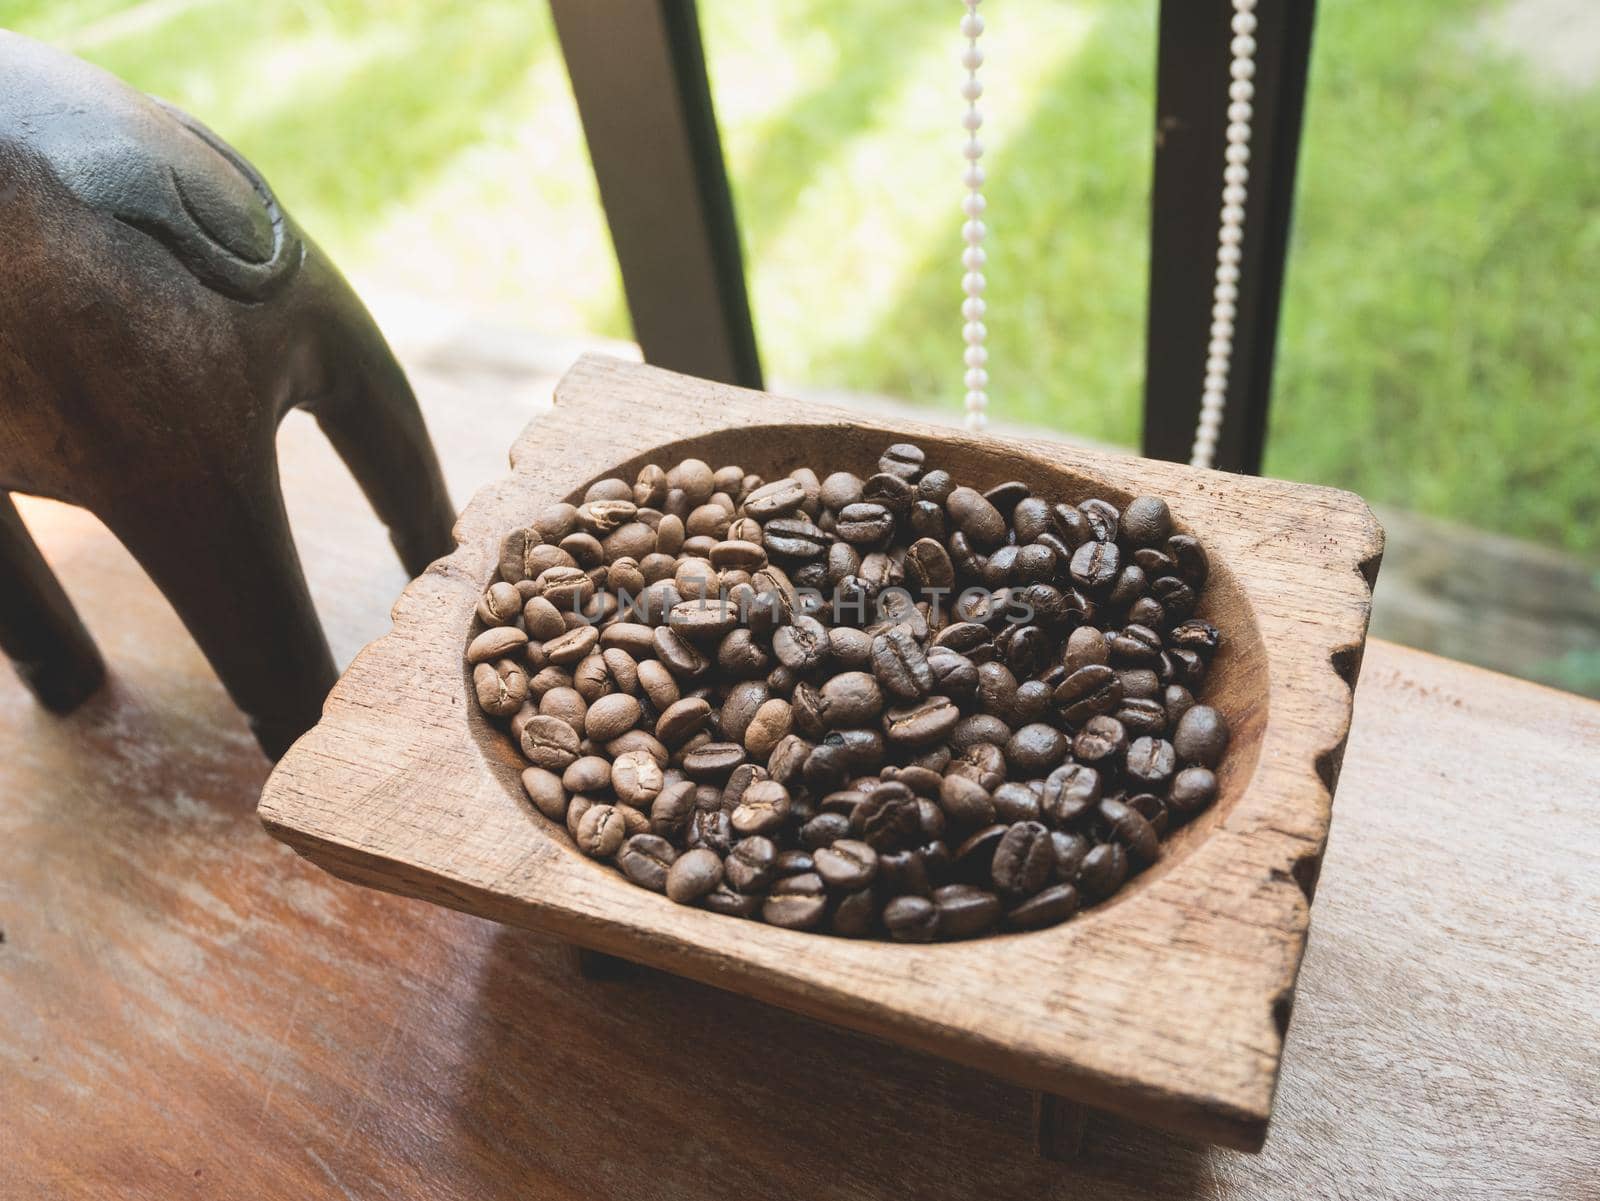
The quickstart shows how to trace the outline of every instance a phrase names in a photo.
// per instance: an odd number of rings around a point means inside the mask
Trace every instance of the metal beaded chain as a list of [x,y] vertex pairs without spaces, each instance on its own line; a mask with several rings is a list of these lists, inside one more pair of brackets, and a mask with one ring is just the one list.
[[961,21],[961,32],[968,42],[961,59],[967,74],[960,92],[968,104],[961,121],[969,136],[963,151],[966,162],[963,179],[967,192],[962,205],[966,218],[963,226],[962,285],[965,296],[962,304],[965,375],[966,426],[979,431],[987,426],[988,383],[984,292],[987,283],[983,272],[987,257],[982,245],[987,231],[982,216],[987,203],[981,189],[985,178],[981,162],[984,148],[978,133],[984,120],[977,103],[984,89],[977,73],[984,60],[978,41],[985,25],[977,10],[980,0],[964,0],[966,11]]
[[1227,140],[1210,337],[1199,417],[1190,460],[1192,467],[1211,468],[1222,426],[1233,348],[1234,323],[1244,228],[1252,128],[1255,61],[1256,0],[1233,0],[1231,55]]
[[[1190,460],[1193,467],[1211,467],[1223,421],[1231,360],[1248,182],[1254,96],[1256,0],[1232,0],[1233,10],[1227,139],[1210,336],[1200,412]],[[961,121],[967,133],[963,236],[963,326],[967,427],[979,431],[987,425],[988,381],[983,267],[986,263],[982,156],[984,148],[978,133],[984,121],[977,102],[984,92],[978,74],[984,58],[978,42],[985,25],[977,10],[981,0],[966,0],[960,31],[968,41],[961,60],[967,74],[960,93],[969,103]]]

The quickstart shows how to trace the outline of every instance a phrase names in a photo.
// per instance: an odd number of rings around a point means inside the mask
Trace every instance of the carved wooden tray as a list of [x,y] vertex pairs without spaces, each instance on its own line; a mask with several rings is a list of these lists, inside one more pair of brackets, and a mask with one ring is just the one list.
[[[1366,504],[1350,493],[899,422],[891,424],[599,357],[584,357],[557,386],[554,410],[530,424],[511,451],[512,475],[478,493],[455,527],[459,549],[410,585],[393,609],[394,630],[360,653],[328,698],[322,720],[276,766],[259,803],[266,829],[327,870],[347,879],[523,926],[985,1069],[1025,1086],[1223,1145],[1255,1150],[1264,1141],[1365,635],[1383,535]],[[1204,540],[1213,566],[1201,612],[1225,633],[1204,697],[1226,714],[1234,734],[1213,808],[1165,841],[1162,860],[1106,903],[1055,929],[950,944],[901,945],[800,933],[678,906],[586,858],[523,798],[517,750],[476,708],[462,657],[479,597],[495,575],[501,538],[551,500],[577,499],[590,480],[692,455],[774,476],[801,464],[869,473],[883,446],[911,439],[934,461],[980,489],[1015,478],[1072,501],[1095,491],[1119,503],[1142,491],[1167,497],[1178,525]]]

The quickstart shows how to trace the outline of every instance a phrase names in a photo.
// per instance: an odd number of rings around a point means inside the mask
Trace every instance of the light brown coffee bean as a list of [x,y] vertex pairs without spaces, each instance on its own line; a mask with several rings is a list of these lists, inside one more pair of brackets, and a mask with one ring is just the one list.
[[578,824],[576,839],[579,849],[591,857],[606,858],[614,854],[621,846],[626,833],[626,824],[622,815],[612,805],[598,804],[588,809]]
[[702,847],[684,852],[675,859],[667,874],[665,886],[667,897],[680,904],[690,904],[713,890],[723,881],[723,866],[721,857],[713,850]]
[[637,699],[625,693],[615,693],[601,697],[590,705],[585,718],[584,730],[587,737],[596,742],[609,742],[631,729],[637,724],[643,712]]
[[569,795],[562,783],[562,778],[552,771],[532,766],[522,771],[521,780],[524,789],[539,812],[552,821],[564,822],[566,817]]
[[631,751],[618,756],[610,767],[610,784],[619,799],[627,804],[641,807],[648,806],[664,787],[664,775],[660,764],[647,751]]

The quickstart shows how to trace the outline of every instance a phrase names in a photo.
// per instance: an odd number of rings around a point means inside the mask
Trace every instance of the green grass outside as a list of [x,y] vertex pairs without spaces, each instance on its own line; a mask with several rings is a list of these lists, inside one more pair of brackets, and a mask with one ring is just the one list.
[[[1594,555],[1600,548],[1600,92],[1574,93],[1492,53],[1473,34],[1485,5],[1464,0],[1322,0],[1266,468],[1274,474],[1350,487],[1372,498]],[[254,158],[301,220],[352,274],[560,332],[627,333],[626,318],[546,8],[535,0],[305,0],[285,5],[227,0],[0,0],[0,25],[58,43],[191,110]],[[701,1],[702,17],[739,210],[763,355],[772,378],[894,393],[953,409],[959,402],[956,4]],[[1125,443],[1137,442],[1143,353],[1155,0],[994,0],[990,44],[992,387],[996,415]],[[1214,209],[1214,184],[1197,181],[1195,204]]]

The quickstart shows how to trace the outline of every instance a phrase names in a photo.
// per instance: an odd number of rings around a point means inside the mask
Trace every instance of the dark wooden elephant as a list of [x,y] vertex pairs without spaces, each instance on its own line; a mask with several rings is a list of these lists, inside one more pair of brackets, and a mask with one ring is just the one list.
[[274,439],[281,418],[296,406],[311,410],[382,518],[405,565],[414,574],[449,549],[453,510],[413,393],[370,316],[336,269],[286,214],[252,166],[197,121],[73,57],[0,31],[0,643],[45,705],[68,710],[99,686],[104,671],[94,645],[19,520],[6,490],[56,498],[92,510],[129,548],[175,607],[271,756],[316,720],[336,673],[292,541],[278,482]]

